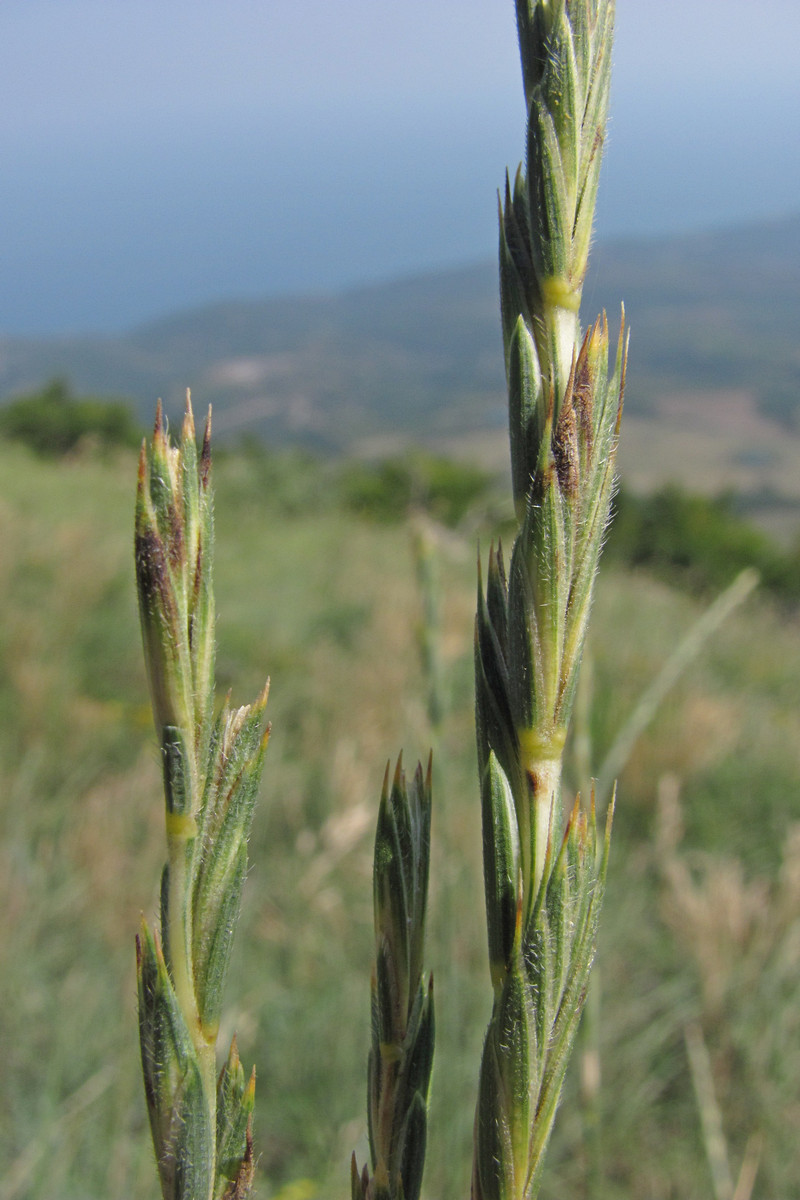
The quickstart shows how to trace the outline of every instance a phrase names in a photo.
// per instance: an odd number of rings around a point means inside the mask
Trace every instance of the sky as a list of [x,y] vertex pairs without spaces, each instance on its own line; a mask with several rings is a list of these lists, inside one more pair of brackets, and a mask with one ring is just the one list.
[[[179,309],[223,299],[343,287],[483,259],[496,252],[496,188],[522,155],[524,119],[512,0],[407,0],[394,6],[361,0],[332,5],[326,0],[1,0],[0,22],[0,335],[119,331]],[[597,218],[598,237],[653,236],[780,216],[800,209],[800,4],[786,0],[618,0],[610,129]]]

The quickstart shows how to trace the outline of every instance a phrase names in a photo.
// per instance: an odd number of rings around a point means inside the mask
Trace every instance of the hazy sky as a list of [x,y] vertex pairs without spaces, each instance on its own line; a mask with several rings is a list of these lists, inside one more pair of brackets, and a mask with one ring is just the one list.
[[[411,0],[391,5],[361,0],[335,5],[317,0],[0,0],[0,333],[119,328],[175,308],[222,297],[335,286],[479,258],[495,252],[495,189],[522,152],[523,115],[512,0]],[[791,0],[618,0],[612,120],[598,219],[599,235],[643,234],[712,226],[797,210],[800,192],[800,5]]]

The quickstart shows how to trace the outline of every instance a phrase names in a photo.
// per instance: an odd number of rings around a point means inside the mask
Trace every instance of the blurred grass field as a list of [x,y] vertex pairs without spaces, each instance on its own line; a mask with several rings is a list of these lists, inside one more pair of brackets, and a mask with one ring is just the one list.
[[[364,1157],[373,827],[385,762],[402,748],[410,766],[436,742],[429,964],[436,980],[438,1034],[425,1196],[448,1200],[467,1195],[475,1079],[491,997],[486,960],[471,702],[476,533],[486,552],[495,520],[473,510],[463,528],[435,534],[445,715],[439,730],[429,729],[418,639],[422,611],[408,522],[378,522],[332,501],[321,474],[298,460],[229,453],[217,462],[218,688],[244,704],[271,675],[272,739],[251,844],[251,867],[231,972],[223,1040],[237,1030],[243,1062],[257,1062],[258,1195],[296,1200],[346,1195],[351,1150]],[[21,447],[0,444],[0,647],[0,889],[4,919],[0,927],[0,1200],[144,1200],[158,1192],[138,1064],[133,944],[141,910],[153,916],[163,855],[159,769],[141,657],[132,572],[133,455],[81,453],[65,461],[42,461]],[[800,1111],[800,622],[759,592],[730,619],[671,693],[620,778],[611,866],[589,1022],[560,1114],[542,1195],[604,1200],[704,1200],[712,1191],[686,1044],[687,1027],[702,1029],[734,1175],[747,1154],[758,1166],[753,1198],[784,1198],[800,1192],[796,1147]],[[596,767],[639,696],[704,604],[666,582],[617,568],[601,574],[591,638],[590,758]]]

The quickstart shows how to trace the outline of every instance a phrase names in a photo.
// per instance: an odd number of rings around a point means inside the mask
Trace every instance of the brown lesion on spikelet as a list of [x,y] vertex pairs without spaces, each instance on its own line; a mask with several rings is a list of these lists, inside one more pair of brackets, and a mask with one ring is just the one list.
[[574,498],[578,493],[580,478],[580,462],[578,440],[578,427],[571,388],[569,389],[561,409],[553,440],[553,452],[559,485],[563,494],[569,498]]

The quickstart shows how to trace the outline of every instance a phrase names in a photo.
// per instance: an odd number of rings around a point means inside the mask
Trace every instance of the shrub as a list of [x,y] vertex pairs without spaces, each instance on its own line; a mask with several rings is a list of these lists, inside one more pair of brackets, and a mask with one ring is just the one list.
[[0,409],[0,435],[21,442],[40,454],[58,457],[68,454],[87,441],[105,448],[116,446],[137,446],[141,440],[141,431],[130,410],[123,402],[94,397],[73,397],[65,380],[54,379],[40,391],[25,395]]
[[371,463],[350,463],[343,468],[340,478],[340,492],[345,508],[382,520],[402,520],[412,508],[423,509],[445,525],[453,526],[459,523],[471,507],[485,497],[490,485],[490,476],[478,467],[419,451]]
[[755,567],[759,572],[764,586],[780,599],[794,603],[800,598],[800,551],[784,552],[764,533],[738,516],[728,498],[710,498],[686,492],[673,484],[645,497],[637,497],[623,490],[617,497],[615,518],[609,538],[608,556],[632,566],[644,566],[687,585],[697,592],[723,589],[744,567]]

